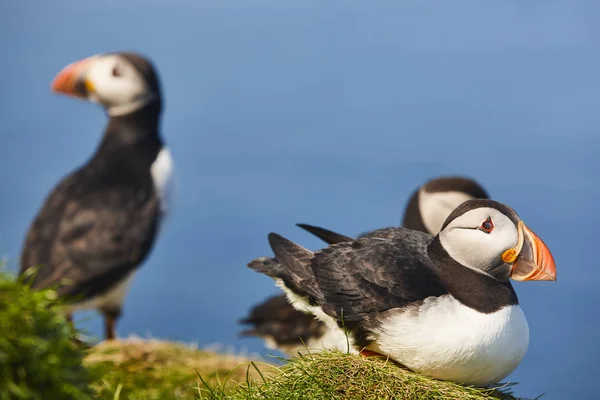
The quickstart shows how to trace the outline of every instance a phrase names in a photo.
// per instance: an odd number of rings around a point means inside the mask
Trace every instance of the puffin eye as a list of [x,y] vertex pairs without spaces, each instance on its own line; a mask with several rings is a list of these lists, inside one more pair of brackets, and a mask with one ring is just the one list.
[[112,76],[116,77],[120,77],[122,75],[121,70],[117,64],[112,70]]
[[494,228],[494,225],[490,217],[489,217],[480,225],[479,229],[488,234],[492,232]]

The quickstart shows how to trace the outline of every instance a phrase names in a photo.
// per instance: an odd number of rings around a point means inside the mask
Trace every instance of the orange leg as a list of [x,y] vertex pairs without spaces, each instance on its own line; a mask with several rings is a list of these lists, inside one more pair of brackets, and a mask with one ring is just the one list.
[[380,357],[385,358],[395,364],[399,367],[403,369],[409,370],[409,368],[400,363],[399,362],[389,358],[388,356],[369,350],[365,349],[362,349],[360,353],[361,356],[366,358],[369,357]]
[[364,357],[382,357],[387,358],[387,356],[381,354],[370,350],[364,349],[360,351],[360,355]]

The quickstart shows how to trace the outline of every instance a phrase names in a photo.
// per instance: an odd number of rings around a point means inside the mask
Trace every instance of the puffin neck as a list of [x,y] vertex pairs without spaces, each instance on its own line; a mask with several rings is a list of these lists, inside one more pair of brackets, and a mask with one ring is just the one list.
[[162,146],[162,141],[159,134],[159,130],[161,106],[159,101],[148,104],[140,109],[126,115],[110,117],[105,133],[97,153],[110,153],[128,147],[134,147],[144,142],[153,142]]
[[506,306],[518,304],[518,299],[515,291],[510,282],[501,282],[491,277],[473,270],[460,264],[452,258],[443,247],[437,235],[428,247],[428,255],[441,282],[452,296],[464,305],[482,313],[490,314],[497,311]]

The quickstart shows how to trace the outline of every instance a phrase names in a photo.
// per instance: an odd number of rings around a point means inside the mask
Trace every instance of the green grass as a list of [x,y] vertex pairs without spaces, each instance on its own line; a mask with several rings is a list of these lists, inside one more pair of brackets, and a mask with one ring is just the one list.
[[[368,358],[347,354],[327,352],[306,355],[292,360],[279,369],[279,373],[254,379],[249,378],[243,383],[234,388],[198,388],[199,399],[255,400],[262,399],[283,399],[290,400],[311,399],[320,400],[353,399],[376,400],[385,399],[408,400],[443,400],[453,399],[470,400],[493,399],[514,400],[507,387],[490,389],[467,387],[454,383],[436,380],[399,368],[394,364],[382,359]],[[251,365],[249,370],[255,372],[262,367]]]
[[85,353],[73,340],[73,333],[62,314],[55,291],[49,290],[33,290],[24,282],[19,281],[5,271],[0,271],[0,400],[9,399],[68,399],[83,400],[91,398],[89,373],[82,363]]

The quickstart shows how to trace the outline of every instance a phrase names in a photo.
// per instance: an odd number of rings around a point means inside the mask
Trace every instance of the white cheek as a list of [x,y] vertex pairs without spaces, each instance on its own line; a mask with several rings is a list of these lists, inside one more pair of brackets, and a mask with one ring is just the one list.
[[112,70],[113,64],[106,62],[98,62],[98,65],[90,70],[87,77],[94,84],[94,92],[87,96],[90,100],[101,104],[106,108],[107,112],[110,116],[117,116],[129,114],[141,108],[156,98],[155,94],[150,93],[148,87],[142,78],[129,69],[126,75],[119,77],[112,76]]
[[109,115],[114,116],[125,115],[133,112],[141,108],[152,99],[146,95],[147,89],[143,83],[129,78],[122,78],[124,81],[118,81],[115,79],[107,83],[105,88],[99,89],[99,96],[101,97]]
[[464,202],[473,198],[473,197],[465,193],[453,191],[451,192],[439,192],[431,193],[421,190],[419,193],[419,210],[421,214],[423,222],[429,233],[433,235],[437,234],[450,213],[457,207]]
[[[505,215],[495,215],[492,219],[495,224],[494,230],[488,234],[476,229],[463,229],[450,225],[439,234],[441,244],[451,257],[462,265],[481,272],[486,269],[497,264],[503,252],[511,247],[515,246],[518,241],[518,233],[515,225]],[[478,226],[479,223],[472,221],[470,226]],[[485,217],[478,216],[479,220],[483,221]]]
[[131,102],[136,93],[142,90],[135,82],[133,82],[128,78],[108,78],[98,89],[99,95],[104,98],[107,105],[122,105]]
[[455,228],[440,235],[441,244],[448,253],[450,257],[462,265],[481,272],[481,267],[489,265],[496,256],[496,252],[491,250],[486,242],[483,238],[485,234],[476,230],[466,229],[459,229]]

